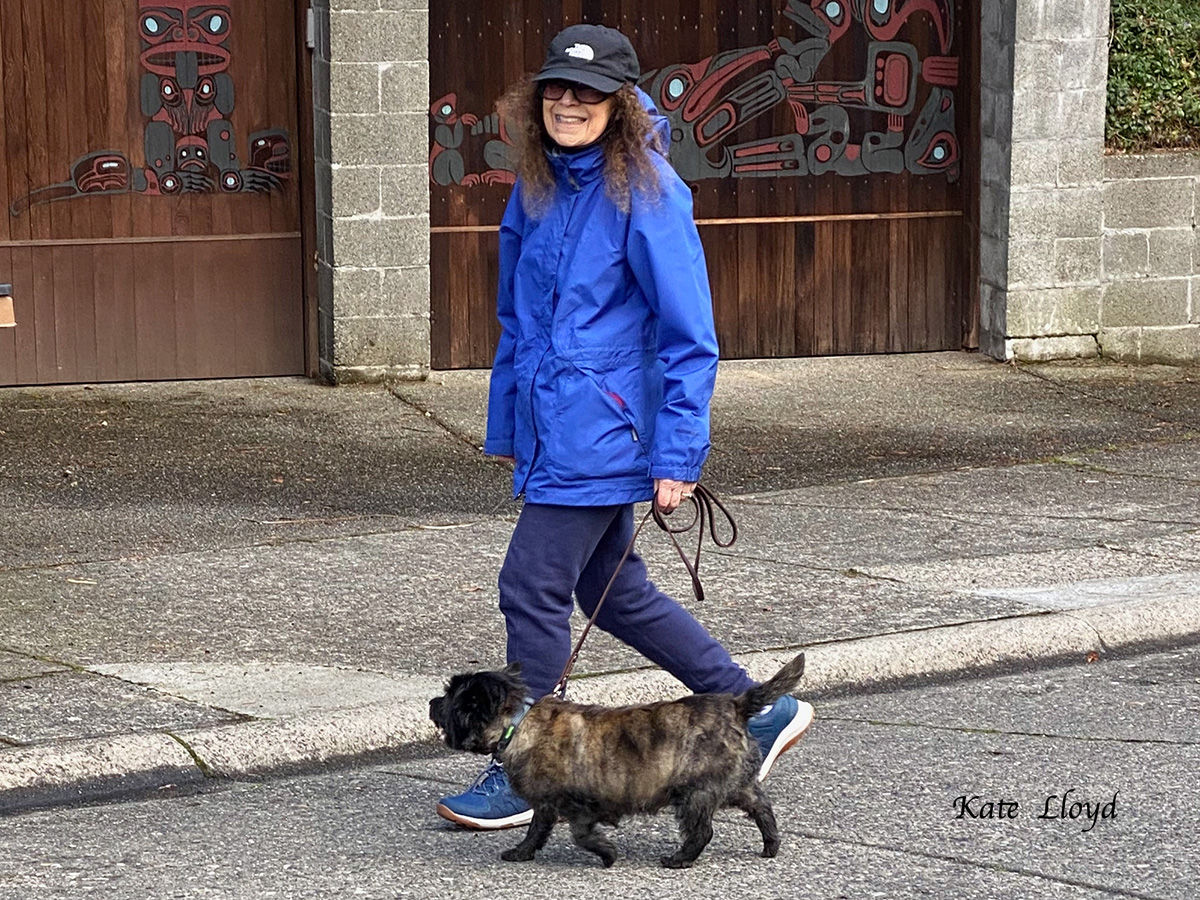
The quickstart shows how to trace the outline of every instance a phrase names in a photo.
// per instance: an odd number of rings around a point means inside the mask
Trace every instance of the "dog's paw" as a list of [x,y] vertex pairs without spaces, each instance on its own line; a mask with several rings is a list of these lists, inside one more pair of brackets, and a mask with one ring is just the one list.
[[671,869],[678,869],[691,868],[693,864],[693,860],[686,860],[676,855],[662,857],[660,861],[663,867]]
[[517,861],[521,862],[534,860],[535,855],[535,851],[518,846],[501,853],[501,859],[505,861]]
[[616,852],[610,852],[608,853],[603,853],[599,854],[603,867],[608,868],[612,867],[617,858]]
[[778,842],[772,845],[765,845],[761,855],[762,858],[773,858],[777,856],[780,846]]

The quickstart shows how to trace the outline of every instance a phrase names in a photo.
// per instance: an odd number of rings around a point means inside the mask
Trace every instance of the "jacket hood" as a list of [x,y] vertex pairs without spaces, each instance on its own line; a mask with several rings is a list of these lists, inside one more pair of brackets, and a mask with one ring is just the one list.
[[634,87],[641,104],[650,117],[654,132],[663,150],[663,155],[666,156],[671,144],[671,131],[669,121],[666,117],[658,113],[656,106],[652,98],[639,87]]

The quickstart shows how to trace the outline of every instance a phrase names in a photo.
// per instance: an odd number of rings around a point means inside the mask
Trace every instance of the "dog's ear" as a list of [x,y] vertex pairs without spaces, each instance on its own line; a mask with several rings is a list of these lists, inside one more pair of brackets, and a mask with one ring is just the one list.
[[522,669],[522,665],[519,661],[515,661],[508,664],[503,671],[508,675],[513,676],[520,676]]

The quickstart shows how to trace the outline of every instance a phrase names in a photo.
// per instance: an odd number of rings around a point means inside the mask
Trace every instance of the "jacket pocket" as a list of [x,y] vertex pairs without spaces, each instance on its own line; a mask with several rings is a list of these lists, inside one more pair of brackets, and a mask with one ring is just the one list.
[[620,371],[601,375],[567,365],[556,382],[557,417],[554,432],[555,451],[552,455],[552,466],[562,478],[570,481],[626,477],[649,477],[649,459],[640,424],[640,391],[636,390],[641,377],[636,368],[627,373]]

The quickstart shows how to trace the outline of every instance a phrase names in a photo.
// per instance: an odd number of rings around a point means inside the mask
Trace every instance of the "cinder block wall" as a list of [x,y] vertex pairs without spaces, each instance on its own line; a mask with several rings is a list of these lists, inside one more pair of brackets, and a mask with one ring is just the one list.
[[[1109,0],[1012,0],[999,5],[1013,15],[1015,45],[1012,87],[1012,136],[1007,228],[1008,263],[1004,286],[1005,328],[1004,358],[1040,359],[1098,355],[1102,291],[1103,151],[1106,94]],[[997,341],[992,342],[989,352],[999,357]]]
[[317,243],[318,309],[317,321],[319,366],[323,379],[334,381],[332,365],[334,337],[332,211],[331,187],[332,169],[330,100],[330,15],[329,0],[313,0],[314,44],[312,59],[314,118],[314,145]]
[[1175,153],[1141,157],[1112,156],[1105,159],[1103,253],[1104,289],[1099,340],[1103,356],[1139,362],[1182,362],[1200,359],[1200,154]]
[[1013,0],[982,3],[981,82],[981,135],[980,234],[979,262],[980,268],[980,351],[996,358],[1006,359],[1010,200],[1013,146],[1012,121],[1016,14]]
[[[318,188],[321,350],[321,367],[325,377],[338,382],[424,376],[429,366],[429,200],[427,170],[427,122],[429,87],[427,4],[421,0],[320,0],[328,17],[328,51],[316,74],[326,76],[327,120],[322,124],[322,87],[314,87],[317,98],[318,168],[328,175],[325,186]],[[328,141],[328,156],[321,157],[321,139]]]

